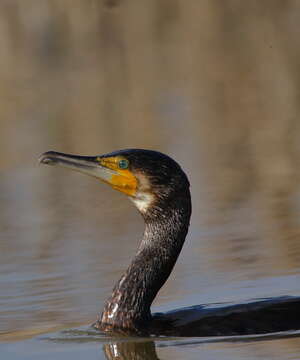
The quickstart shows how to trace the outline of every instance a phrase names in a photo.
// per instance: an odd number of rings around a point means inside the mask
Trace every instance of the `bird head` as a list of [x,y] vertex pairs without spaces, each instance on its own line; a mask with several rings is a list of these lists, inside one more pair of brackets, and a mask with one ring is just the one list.
[[157,151],[138,149],[126,149],[99,156],[81,156],[49,151],[41,155],[39,161],[43,164],[60,166],[92,176],[108,184],[113,188],[129,196],[141,213],[146,213],[151,206],[158,202],[167,201],[168,198],[176,196],[176,193],[189,187],[189,183],[185,174],[177,163],[168,156]]

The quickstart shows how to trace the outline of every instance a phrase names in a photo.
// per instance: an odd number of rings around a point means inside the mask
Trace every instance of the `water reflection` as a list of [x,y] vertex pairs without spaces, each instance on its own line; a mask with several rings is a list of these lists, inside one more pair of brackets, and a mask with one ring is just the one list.
[[[290,332],[267,335],[241,336],[235,337],[194,338],[189,340],[185,339],[157,339],[154,341],[146,341],[142,340],[136,341],[111,341],[103,346],[103,352],[106,358],[110,360],[116,359],[120,360],[155,359],[160,359],[157,354],[158,348],[164,359],[168,351],[170,355],[165,358],[175,359],[181,359],[186,353],[187,349],[199,359],[211,359],[210,355],[212,351],[221,352],[222,356],[226,355],[228,359],[253,359],[253,352],[257,358],[272,359],[289,359],[299,353],[300,349],[299,343],[300,335],[299,331],[295,332]],[[231,352],[232,357],[228,356]]]
[[115,359],[124,360],[159,360],[156,352],[155,345],[154,341],[147,341],[145,342],[142,341],[138,342],[118,342],[106,344],[103,346],[103,350],[107,359],[108,360],[117,360]]

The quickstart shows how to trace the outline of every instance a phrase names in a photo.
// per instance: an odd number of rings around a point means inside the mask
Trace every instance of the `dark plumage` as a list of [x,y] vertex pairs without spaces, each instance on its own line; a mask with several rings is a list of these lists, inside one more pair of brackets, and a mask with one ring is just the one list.
[[114,288],[111,296],[106,303],[100,321],[95,325],[104,331],[120,329],[119,331],[141,333],[147,331],[151,318],[150,307],[157,293],[169,276],[174,266],[183,245],[188,229],[191,212],[191,203],[188,179],[178,164],[169,157],[158,152],[146,150],[125,150],[123,151],[109,154],[104,157],[120,155],[129,160],[130,170],[135,174],[139,173],[148,180],[149,190],[154,197],[150,207],[142,213],[145,221],[145,228],[144,235],[137,253],[129,267]]
[[147,335],[151,334],[160,335],[195,336],[253,334],[294,329],[300,329],[300,298],[292,297],[260,300],[245,304],[225,306],[217,309],[201,306],[179,310],[163,314],[151,315],[150,307],[157,293],[169,276],[181,250],[188,230],[191,211],[191,200],[187,176],[176,162],[168,156],[155,151],[136,149],[128,149],[100,156],[87,157],[51,152],[43,154],[40,161],[46,164],[64,166],[99,178],[116,189],[127,194],[141,212],[145,222],[145,231],[138,250],[129,267],[114,288],[112,294],[105,304],[102,315],[94,325],[99,329],[106,332],[117,332],[127,334]]

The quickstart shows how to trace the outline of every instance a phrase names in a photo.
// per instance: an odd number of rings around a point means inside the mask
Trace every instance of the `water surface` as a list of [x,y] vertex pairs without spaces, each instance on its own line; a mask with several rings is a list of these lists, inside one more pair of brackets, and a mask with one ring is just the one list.
[[[57,359],[70,356],[77,358],[88,354],[97,358],[113,358],[113,352],[124,358],[129,354],[150,352],[149,359],[155,358],[155,348],[159,358],[181,358],[186,350],[192,360],[201,354],[204,359],[212,358],[222,351],[222,358],[253,358],[253,350],[265,358],[275,358],[290,359],[300,353],[298,334],[272,335],[264,338],[208,339],[157,339],[144,347],[131,339],[114,339],[99,335],[87,327],[96,319],[114,283],[125,269],[134,253],[143,230],[142,218],[127,198],[95,180],[78,174],[35,165],[31,167],[3,173],[0,181],[2,210],[1,227],[3,236],[1,244],[0,263],[0,285],[1,289],[0,308],[1,351],[7,358],[18,359],[24,351],[28,359],[42,355],[51,358],[53,350]],[[215,216],[200,216],[201,223],[193,216],[190,231],[180,258],[171,276],[154,303],[153,311],[163,311],[200,303],[241,302],[249,299],[287,295],[299,295],[299,265],[290,260],[299,255],[294,251],[289,258],[289,251],[280,252],[275,243],[266,250],[264,241],[249,222],[255,202],[248,201],[241,206],[233,206],[231,211],[224,211],[230,218]],[[193,197],[205,201],[193,186]],[[281,356],[274,350],[277,346]],[[211,214],[219,213],[216,209]]]

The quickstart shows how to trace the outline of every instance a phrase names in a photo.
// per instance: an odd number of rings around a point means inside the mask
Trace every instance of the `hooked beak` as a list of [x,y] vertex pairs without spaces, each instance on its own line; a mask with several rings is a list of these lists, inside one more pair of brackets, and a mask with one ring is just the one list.
[[99,157],[95,156],[81,156],[61,153],[52,151],[49,151],[42,154],[39,159],[40,164],[55,165],[63,167],[83,173],[100,179],[108,183],[112,176],[117,173],[99,164]]
[[51,151],[49,151],[42,154],[39,159],[40,164],[55,165],[63,167],[83,173],[94,177],[110,185],[114,188],[126,194],[131,196],[135,195],[137,185],[137,181],[134,175],[128,170],[123,170],[119,169],[115,166],[111,166],[111,162],[107,163],[105,157],[97,156],[81,156],[62,153]]

